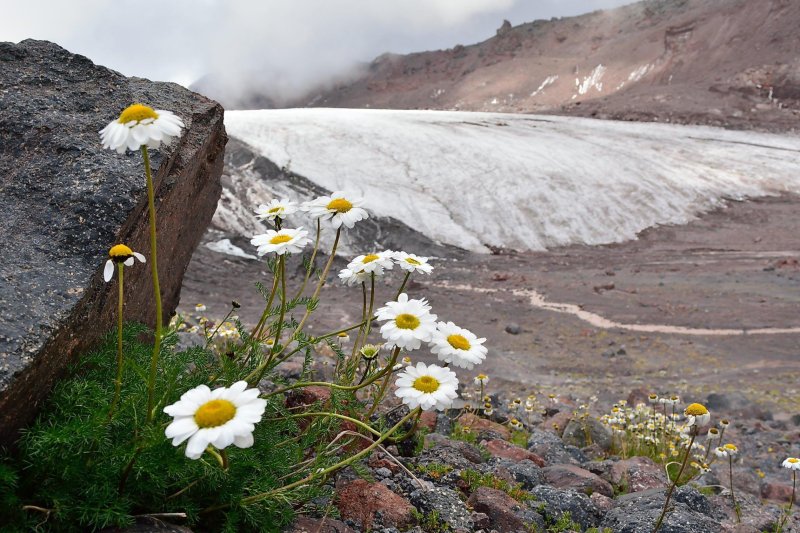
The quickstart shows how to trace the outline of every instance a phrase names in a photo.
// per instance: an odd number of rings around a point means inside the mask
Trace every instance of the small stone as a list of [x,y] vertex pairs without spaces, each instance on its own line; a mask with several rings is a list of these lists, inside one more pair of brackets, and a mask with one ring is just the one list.
[[511,323],[507,325],[506,324],[505,331],[506,332],[512,335],[517,335],[521,333],[522,329],[520,325],[515,323]]
[[667,480],[663,468],[647,457],[634,457],[614,463],[610,473],[610,480],[612,484],[620,488],[625,492],[634,492],[667,486]]
[[411,493],[409,498],[418,511],[426,514],[428,513],[437,512],[440,520],[448,524],[454,528],[464,528],[471,529],[473,525],[470,511],[468,511],[464,503],[456,492],[450,488],[442,487],[437,487],[427,490],[417,490]]
[[524,531],[526,527],[532,525],[542,528],[546,527],[544,520],[540,515],[531,509],[523,506],[505,492],[487,487],[480,487],[472,493],[467,502],[475,511],[486,514],[489,518],[491,527],[501,531]]
[[588,495],[597,492],[609,497],[614,497],[613,488],[609,483],[593,473],[571,464],[561,464],[544,468],[543,471],[546,481],[551,485],[558,488],[572,488]]
[[612,442],[612,434],[608,427],[598,420],[592,419],[584,420],[571,420],[566,426],[562,435],[562,439],[566,445],[573,445],[581,448],[593,443],[598,445],[604,450],[610,450]]
[[380,513],[381,523],[385,526],[393,526],[403,528],[412,526],[415,522],[414,513],[414,506],[406,499],[390,490],[381,483],[371,483],[362,479],[358,479],[337,490],[336,502],[342,518],[349,519],[359,522],[366,529],[371,529],[376,516]]
[[768,483],[761,484],[761,497],[768,500],[784,502],[790,501],[792,493],[792,488],[790,485],[786,485],[779,483],[772,482]]
[[507,427],[487,419],[479,417],[472,413],[464,413],[459,419],[459,423],[461,426],[468,427],[474,432],[480,433],[485,430],[493,432],[497,434],[501,438],[508,440],[511,438],[511,432]]
[[302,516],[297,518],[289,528],[285,530],[285,533],[357,533],[352,529],[342,522],[331,518],[311,518]]
[[563,464],[568,463],[581,465],[581,460],[576,459],[575,455],[569,451],[563,441],[556,435],[548,431],[534,429],[528,439],[528,449],[544,459],[547,464]]
[[377,477],[384,478],[388,478],[392,476],[393,475],[391,470],[387,468],[382,467],[375,470],[375,474]]
[[529,491],[535,496],[536,500],[528,503],[535,509],[540,511],[549,522],[557,522],[564,514],[569,513],[572,520],[585,529],[597,526],[601,517],[600,511],[592,499],[586,495],[571,489],[562,490],[548,485],[541,485]]
[[517,462],[525,460],[528,460],[543,468],[545,465],[544,459],[530,451],[519,447],[504,440],[494,439],[496,440],[484,441],[482,444],[491,455],[498,458],[507,459]]

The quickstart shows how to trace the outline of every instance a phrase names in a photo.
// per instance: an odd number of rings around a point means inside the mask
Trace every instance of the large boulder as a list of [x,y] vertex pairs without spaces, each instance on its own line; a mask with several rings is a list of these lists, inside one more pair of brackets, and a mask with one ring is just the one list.
[[[130,104],[138,101],[177,113],[187,125],[180,138],[152,153],[158,226],[159,268],[165,321],[177,307],[183,275],[193,252],[213,214],[220,194],[220,177],[226,140],[221,105],[176,85],[126,77],[49,42],[29,40],[17,44],[0,42],[0,205],[4,213],[0,223],[0,371],[0,444],[11,442],[20,427],[29,421],[66,365],[77,354],[92,347],[115,324],[116,285],[103,283],[102,271],[109,247],[122,241],[149,257],[147,202],[143,165],[139,152],[122,155],[101,148],[98,131]],[[154,325],[155,307],[149,268],[140,266],[132,268],[125,282],[125,319]]]

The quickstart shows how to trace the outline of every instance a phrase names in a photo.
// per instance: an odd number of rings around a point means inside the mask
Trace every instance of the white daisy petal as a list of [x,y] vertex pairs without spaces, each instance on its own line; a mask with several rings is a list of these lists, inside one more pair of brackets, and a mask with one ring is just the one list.
[[113,261],[109,259],[105,264],[103,277],[104,277],[105,282],[109,282],[111,279],[113,275],[114,271],[114,265]]

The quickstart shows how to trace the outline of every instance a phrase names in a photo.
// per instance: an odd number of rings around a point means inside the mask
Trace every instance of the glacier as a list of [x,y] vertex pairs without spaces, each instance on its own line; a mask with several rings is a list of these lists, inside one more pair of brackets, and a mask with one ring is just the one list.
[[[800,137],[692,126],[600,120],[554,116],[461,112],[315,108],[225,112],[227,133],[279,167],[285,168],[327,191],[342,190],[364,197],[372,214],[397,220],[436,242],[482,253],[494,248],[541,250],[572,244],[597,245],[631,240],[646,228],[666,224],[684,224],[703,213],[725,205],[725,201],[800,192]],[[238,234],[252,227],[252,206],[231,206],[229,197],[223,226]],[[252,204],[266,200],[269,194],[261,192]]]

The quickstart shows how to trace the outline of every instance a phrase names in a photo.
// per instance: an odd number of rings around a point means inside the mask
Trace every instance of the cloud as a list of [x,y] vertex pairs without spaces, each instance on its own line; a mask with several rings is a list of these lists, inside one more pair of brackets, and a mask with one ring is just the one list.
[[472,43],[491,37],[503,18],[510,18],[515,24],[541,17],[568,14],[626,3],[622,0],[207,0],[30,0],[6,5],[0,25],[0,40],[18,41],[30,37],[51,40],[125,74],[179,82],[185,85],[208,73],[230,88],[239,90],[247,83],[273,84],[285,91],[295,91],[346,72],[357,62],[368,61],[386,51],[402,53]]

